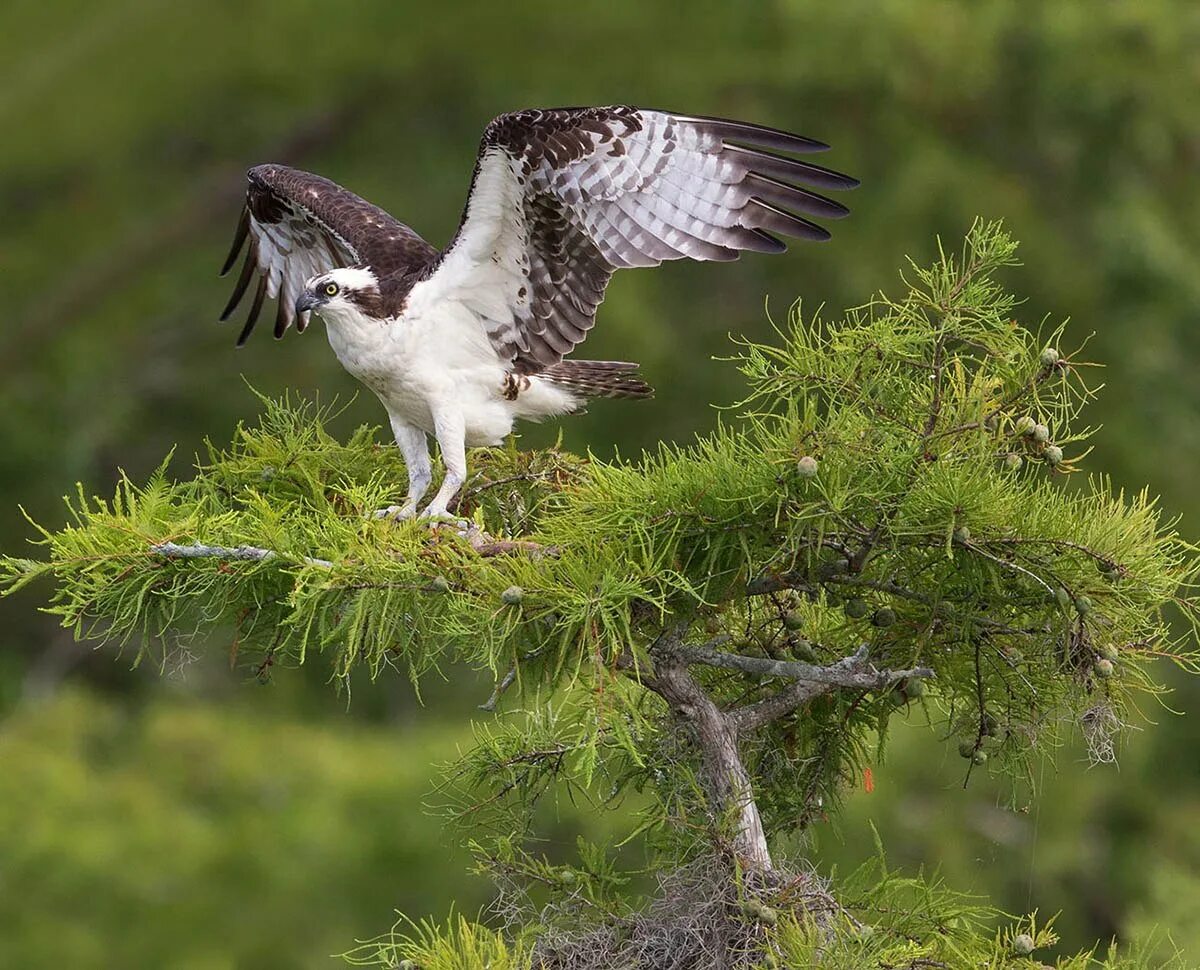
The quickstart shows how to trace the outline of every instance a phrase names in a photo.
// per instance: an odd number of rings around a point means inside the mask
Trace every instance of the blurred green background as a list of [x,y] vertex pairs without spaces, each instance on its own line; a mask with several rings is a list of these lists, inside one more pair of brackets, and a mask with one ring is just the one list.
[[[121,468],[140,478],[178,443],[174,472],[183,475],[205,435],[222,442],[258,409],[240,374],[266,393],[355,394],[319,332],[232,349],[237,324],[214,324],[228,286],[214,277],[235,224],[245,167],[268,160],[305,167],[346,183],[441,245],[456,227],[481,129],[494,114],[521,106],[624,102],[761,121],[823,139],[835,146],[825,161],[864,180],[831,243],[725,266],[679,265],[616,277],[587,355],[639,360],[660,393],[652,403],[605,403],[562,425],[568,448],[627,453],[712,427],[715,404],[738,395],[725,334],[768,335],[764,298],[778,319],[797,296],[835,312],[895,283],[904,256],[927,260],[939,233],[954,246],[976,216],[1002,217],[1023,246],[1024,267],[1009,274],[1028,325],[1072,315],[1075,342],[1095,331],[1087,356],[1107,364],[1091,467],[1134,489],[1149,481],[1192,538],[1200,535],[1200,326],[1200,6],[1188,1],[770,0],[754,3],[326,3],[274,0],[182,4],[156,0],[7,0],[0,44],[0,267],[5,293],[0,352],[0,548],[18,553],[32,533],[16,506],[53,525],[74,482],[105,494]],[[458,670],[428,687],[422,707],[402,677],[355,684],[351,699],[332,690],[321,667],[277,672],[268,686],[228,662],[228,636],[191,644],[161,674],[78,644],[36,611],[48,591],[40,587],[0,603],[0,967],[312,967],[390,924],[394,907],[416,916],[479,908],[489,888],[466,874],[467,858],[426,809],[436,762],[452,758],[489,686]],[[900,732],[870,794],[852,794],[845,817],[814,832],[808,847],[821,865],[850,865],[872,853],[870,823],[880,828],[895,864],[940,866],[949,881],[1014,911],[1058,912],[1067,944],[1144,938],[1162,922],[1200,965],[1200,720],[1158,708],[1124,741],[1121,766],[1087,769],[1081,749],[1066,749],[1041,769],[1041,801],[975,779],[964,792],[959,759],[925,729]],[[1166,671],[1175,711],[1200,709],[1200,686]],[[360,395],[339,420],[342,430],[384,419],[370,395]],[[611,824],[565,813],[551,833],[568,846],[575,831]],[[556,427],[527,431],[524,445],[548,441]]]

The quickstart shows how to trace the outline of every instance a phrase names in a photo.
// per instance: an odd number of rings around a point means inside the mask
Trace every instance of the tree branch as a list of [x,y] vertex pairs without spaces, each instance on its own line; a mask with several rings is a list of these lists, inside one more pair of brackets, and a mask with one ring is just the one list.
[[516,679],[517,671],[517,667],[515,662],[509,669],[500,681],[498,681],[492,693],[487,701],[482,704],[478,705],[478,709],[489,712],[494,711],[500,698]]
[[771,870],[773,865],[750,777],[740,756],[736,729],[689,672],[685,649],[680,646],[689,626],[685,623],[672,626],[662,633],[650,648],[655,670],[652,677],[643,679],[643,683],[662,697],[670,706],[674,714],[692,726],[700,752],[703,772],[712,811],[719,816],[729,811],[735,817],[734,852],[746,868],[764,872]]
[[[933,669],[918,667],[905,670],[879,670],[869,662],[865,644],[853,655],[826,666],[783,660],[748,657],[719,650],[730,638],[725,634],[697,647],[682,644],[688,624],[679,624],[665,630],[650,647],[655,673],[641,678],[643,685],[661,695],[676,715],[693,726],[713,809],[734,812],[737,822],[733,849],[744,864],[762,871],[771,870],[772,863],[751,781],[740,755],[739,737],[787,714],[811,698],[843,687],[863,691],[884,689],[906,678],[933,678]],[[792,685],[761,701],[724,713],[690,673],[690,665],[704,665],[752,675],[777,677],[795,681]]]
[[935,676],[934,671],[926,666],[902,670],[879,670],[867,661],[867,646],[863,645],[856,653],[828,666],[815,665],[803,662],[752,657],[713,650],[711,643],[701,646],[680,648],[680,654],[689,664],[699,664],[733,670],[753,675],[777,677],[834,687],[842,687],[869,690],[881,689],[905,678],[931,678]]
[[[288,559],[273,550],[246,545],[231,547],[204,544],[197,542],[190,545],[183,545],[172,542],[162,542],[150,546],[150,553],[170,559],[189,559],[212,558],[234,561],[264,561],[278,558]],[[295,560],[303,564],[331,568],[335,563],[324,559],[303,556]]]
[[[267,548],[245,545],[231,547],[195,542],[189,545],[168,541],[152,544],[149,548],[150,553],[170,559],[195,559],[212,558],[230,561],[264,561],[276,559],[325,568],[333,568],[336,563],[327,559],[306,556],[290,557]],[[485,558],[513,553],[521,553],[537,558],[558,556],[557,548],[525,540],[498,539],[489,535],[472,522],[463,527],[455,527],[456,534],[467,542],[478,555]]]
[[809,576],[805,573],[798,571],[791,571],[782,573],[764,575],[751,580],[746,587],[746,596],[760,596],[792,589],[810,592],[815,591],[815,587],[809,582]]
[[[942,601],[903,586],[891,580],[872,580],[859,575],[835,575],[823,578],[820,583],[873,590],[918,603],[933,609],[944,603],[954,611],[954,615],[962,619],[967,619],[978,626],[1013,635],[1028,635],[1037,631],[1018,629],[986,616],[961,610],[951,601]],[[806,573],[795,571],[763,575],[752,580],[745,586],[746,596],[761,596],[785,590],[797,590],[814,595],[820,586],[812,583]]]
[[789,677],[797,682],[766,699],[728,711],[726,715],[740,734],[752,732],[791,712],[809,700],[841,688],[876,690],[891,686],[905,679],[927,679],[936,676],[930,668],[918,667],[905,670],[880,670],[868,661],[868,647],[864,645],[854,654],[825,667],[785,661],[766,661],[755,658],[736,657],[737,667],[729,663],[731,655],[720,655],[723,661],[717,665],[752,671],[742,662],[752,662],[754,668],[769,667],[784,668],[778,672],[768,671],[771,676]]
[[974,553],[994,562],[1004,568],[1010,569],[1024,575],[1033,580],[1052,596],[1056,592],[1047,582],[1030,570],[1013,561],[994,555],[975,542],[968,541],[961,544],[967,549]]

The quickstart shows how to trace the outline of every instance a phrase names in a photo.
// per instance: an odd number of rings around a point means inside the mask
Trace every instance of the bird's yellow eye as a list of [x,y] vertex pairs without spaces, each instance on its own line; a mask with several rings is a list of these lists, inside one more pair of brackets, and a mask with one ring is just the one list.
[[330,282],[324,287],[325,293],[329,296],[335,296],[338,292],[338,288],[337,284]]

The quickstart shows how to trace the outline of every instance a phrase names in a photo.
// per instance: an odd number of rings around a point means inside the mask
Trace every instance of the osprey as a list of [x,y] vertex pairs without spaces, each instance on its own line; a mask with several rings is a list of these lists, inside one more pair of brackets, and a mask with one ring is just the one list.
[[857,180],[788,155],[825,150],[828,146],[809,138],[749,123],[624,106],[516,111],[496,117],[484,131],[462,220],[450,244],[440,251],[378,207],[322,177],[272,163],[249,170],[247,196],[223,276],[249,239],[248,255],[221,320],[229,318],[257,275],[252,304],[237,345],[249,337],[267,298],[279,299],[274,331],[278,339],[293,325],[302,333],[314,312],[324,320],[329,341],[342,366],[380,397],[409,472],[407,499],[378,513],[411,518],[432,481],[427,435],[436,437],[445,467],[444,481],[422,516],[443,516],[466,478],[465,446],[500,444],[518,419],[533,420],[578,411],[590,397],[639,398],[652,394],[631,362],[574,360],[567,356],[585,340],[614,270],[680,259],[734,261],[742,250],[777,254],[787,248],[774,234],[824,241],[830,233],[804,216],[839,218],[849,210],[804,186],[833,190],[853,188]]

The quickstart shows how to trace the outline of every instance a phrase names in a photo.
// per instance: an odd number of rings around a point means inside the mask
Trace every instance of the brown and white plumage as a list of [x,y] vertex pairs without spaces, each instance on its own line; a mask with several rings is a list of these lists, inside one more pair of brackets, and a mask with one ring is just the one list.
[[851,189],[857,181],[790,155],[824,150],[826,145],[784,131],[735,121],[616,106],[519,111],[499,116],[484,131],[462,220],[451,242],[441,253],[387,213],[323,178],[273,164],[251,169],[246,203],[226,271],[249,239],[247,259],[223,318],[230,315],[258,275],[250,312],[238,343],[247,339],[267,297],[280,299],[274,332],[280,337],[293,322],[303,331],[311,311],[323,315],[338,359],[378,394],[388,410],[410,470],[409,499],[399,513],[411,514],[429,480],[425,433],[437,435],[447,469],[446,483],[425,512],[442,515],[464,476],[462,441],[488,443],[506,435],[517,418],[533,419],[577,409],[588,396],[643,396],[649,393],[632,364],[563,360],[587,337],[613,271],[684,258],[725,261],[737,259],[742,250],[777,254],[786,248],[778,235],[824,241],[830,233],[811,219],[845,216],[845,207],[813,190]]
[[440,258],[448,286],[462,286],[465,273],[482,272],[504,287],[499,305],[487,304],[484,323],[499,355],[514,360],[518,370],[532,372],[561,358],[585,339],[613,270],[654,265],[672,259],[735,260],[743,249],[777,254],[787,248],[772,232],[815,240],[828,239],[828,231],[797,213],[836,218],[848,213],[842,205],[783,179],[829,189],[850,188],[856,181],[806,162],[769,153],[771,149],[810,153],[827,147],[808,138],[749,124],[624,107],[520,111],[498,117],[485,130],[465,214],[456,236]]
[[309,312],[295,313],[295,303],[310,278],[337,268],[361,265],[370,266],[379,277],[401,276],[415,268],[427,266],[436,256],[436,249],[391,215],[324,177],[270,163],[252,168],[247,175],[247,195],[235,237],[221,275],[229,273],[248,238],[249,248],[232,296],[219,319],[226,320],[233,313],[254,278],[258,277],[250,313],[238,339],[239,347],[246,342],[256,323],[265,298],[279,300],[274,335],[280,338],[294,322],[300,333],[307,327]]

